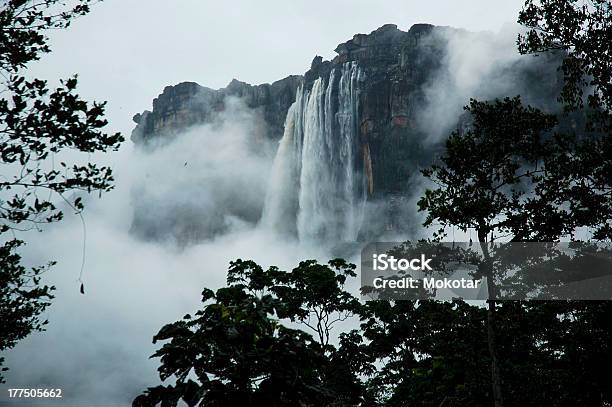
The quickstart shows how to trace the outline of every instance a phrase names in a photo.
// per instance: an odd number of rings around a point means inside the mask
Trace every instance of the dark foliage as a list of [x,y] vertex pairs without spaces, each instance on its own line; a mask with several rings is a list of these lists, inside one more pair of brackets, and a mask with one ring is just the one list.
[[[204,308],[178,322],[164,326],[154,338],[154,342],[167,341],[153,356],[161,359],[159,371],[162,381],[174,376],[175,384],[150,388],[133,402],[133,406],[148,406],[160,403],[165,406],[176,406],[180,399],[189,405],[224,406],[329,406],[358,404],[360,388],[351,356],[342,345],[336,347],[329,344],[329,331],[334,324],[358,310],[359,302],[342,289],[346,276],[354,276],[354,266],[339,260],[331,261],[328,267],[312,261],[303,262],[291,272],[285,272],[273,267],[265,271],[254,262],[238,260],[231,265],[227,280],[228,286],[214,292],[207,289],[202,292]],[[288,321],[297,322],[316,332],[320,341],[316,340],[304,330],[288,327]]]
[[539,53],[560,50],[567,54],[561,67],[565,80],[564,87],[559,99],[570,109],[583,108],[585,91],[587,95],[588,107],[602,111],[609,130],[612,107],[612,12],[609,0],[593,0],[589,1],[573,0],[527,0],[519,15],[518,22],[530,30],[517,38],[520,53]]

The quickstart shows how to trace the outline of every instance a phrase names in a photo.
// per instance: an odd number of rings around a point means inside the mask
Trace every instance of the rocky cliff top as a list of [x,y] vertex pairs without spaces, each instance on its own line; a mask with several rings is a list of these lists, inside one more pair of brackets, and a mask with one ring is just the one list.
[[[234,79],[224,88],[214,90],[192,82],[185,82],[172,86],[167,86],[153,102],[153,109],[133,116],[137,125],[132,134],[133,142],[140,145],[146,144],[153,140],[175,135],[190,126],[211,121],[216,112],[223,110],[226,96],[241,97],[248,107],[260,110],[269,128],[269,138],[276,140],[281,139],[287,110],[294,101],[297,88],[302,84],[307,90],[318,77],[327,78],[331,70],[351,61],[357,61],[366,78],[361,93],[360,112],[364,141],[386,139],[385,143],[372,146],[375,151],[384,145],[395,151],[399,145],[415,150],[412,143],[399,142],[389,143],[399,137],[412,140],[423,137],[415,126],[419,108],[425,103],[424,88],[434,81],[439,70],[446,62],[447,44],[445,36],[462,30],[425,24],[415,24],[407,31],[402,31],[394,24],[386,24],[368,34],[355,34],[352,39],[338,45],[335,50],[337,54],[331,61],[326,61],[319,55],[313,59],[309,70],[302,75],[292,75],[270,84],[253,85]],[[556,77],[543,69],[541,64],[522,64],[503,68],[511,71],[518,86],[511,91],[524,95],[529,104],[536,100],[555,101]]]
[[132,141],[137,144],[144,144],[156,138],[174,135],[190,126],[210,121],[215,112],[223,109],[225,96],[235,96],[243,98],[248,107],[262,109],[264,117],[270,128],[270,138],[277,139],[281,137],[286,113],[294,99],[296,90],[300,83],[306,82],[306,86],[316,78],[327,75],[333,67],[348,61],[357,60],[365,66],[377,65],[385,68],[400,63],[402,49],[415,46],[419,37],[425,35],[437,27],[427,24],[415,24],[407,31],[399,30],[395,24],[386,24],[368,34],[357,34],[351,39],[339,45],[335,50],[338,54],[332,61],[325,61],[319,55],[313,59],[310,70],[303,75],[293,75],[270,84],[253,85],[234,79],[224,88],[214,90],[192,82],[185,82],[172,86],[167,86],[159,96],[153,100],[153,110],[136,114],[133,119],[138,124],[132,133]]
[[355,34],[352,39],[344,43],[338,45],[335,51],[339,54],[339,58],[345,54],[358,53],[365,51],[368,48],[382,46],[391,46],[401,44],[405,44],[412,37],[426,35],[436,27],[429,24],[415,24],[406,32],[398,29],[396,24],[386,24],[368,34]]
[[167,86],[159,96],[153,100],[153,109],[136,114],[133,119],[137,126],[132,132],[131,139],[137,145],[146,144],[155,139],[174,136],[190,126],[210,122],[216,113],[224,109],[226,96],[233,96],[242,98],[248,107],[262,110],[263,116],[270,127],[271,137],[277,139],[282,135],[285,112],[294,100],[296,90],[303,77],[297,75],[293,75],[270,84],[251,85],[234,78],[225,88],[214,90],[200,85],[194,82],[183,82],[173,86]]

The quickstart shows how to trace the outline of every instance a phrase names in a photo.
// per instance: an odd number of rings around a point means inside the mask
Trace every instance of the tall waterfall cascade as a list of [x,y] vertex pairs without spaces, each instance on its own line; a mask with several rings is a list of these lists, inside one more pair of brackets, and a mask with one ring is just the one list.
[[309,91],[302,86],[297,89],[296,100],[288,110],[284,131],[273,165],[262,218],[262,224],[278,232],[294,234],[301,241],[356,241],[362,221],[366,194],[363,165],[359,158],[359,85],[364,76],[356,62],[346,62],[339,71],[333,69],[326,80],[318,77]]

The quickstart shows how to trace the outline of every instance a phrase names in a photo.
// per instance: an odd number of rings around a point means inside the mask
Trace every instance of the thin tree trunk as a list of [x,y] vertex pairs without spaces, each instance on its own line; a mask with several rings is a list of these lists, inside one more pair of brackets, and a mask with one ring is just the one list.
[[487,320],[488,324],[487,325],[488,348],[491,359],[491,366],[492,384],[494,400],[494,407],[503,407],[502,384],[501,376],[497,354],[495,321],[496,305],[494,300],[488,300]]
[[488,348],[491,360],[491,369],[492,387],[494,402],[494,407],[503,407],[502,384],[496,341],[497,334],[496,329],[496,305],[495,300],[490,298],[496,298],[496,294],[495,285],[493,279],[493,272],[492,263],[486,240],[486,236],[487,232],[481,228],[478,231],[479,240],[486,264],[487,287],[489,296],[487,312],[487,334]]

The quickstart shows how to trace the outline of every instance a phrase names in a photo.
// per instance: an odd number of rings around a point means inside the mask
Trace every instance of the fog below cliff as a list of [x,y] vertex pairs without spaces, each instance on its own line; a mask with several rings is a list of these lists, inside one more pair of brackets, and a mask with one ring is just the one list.
[[230,97],[225,100],[225,110],[216,115],[211,123],[192,128],[173,137],[171,141],[139,151],[132,170],[133,181],[131,195],[133,217],[131,231],[140,238],[182,246],[209,239],[256,224],[262,211],[270,169],[276,146],[266,135],[266,125],[258,111],[247,109],[240,99]]
[[[223,285],[229,261],[239,258],[252,259],[265,266],[274,265],[289,269],[296,266],[298,259],[317,258],[325,261],[330,257],[326,248],[308,247],[258,228],[256,222],[246,222],[230,214],[232,208],[256,211],[261,209],[272,156],[266,143],[257,133],[261,123],[255,113],[244,108],[239,101],[232,101],[230,109],[215,123],[193,128],[168,145],[151,152],[136,151],[131,145],[126,145],[111,159],[116,179],[116,189],[100,198],[90,197],[85,201],[86,249],[84,276],[85,295],[80,295],[78,279],[82,256],[83,233],[80,218],[67,212],[63,222],[48,227],[44,233],[27,235],[28,243],[23,253],[27,263],[35,266],[55,258],[59,263],[45,275],[45,281],[57,287],[55,300],[43,317],[51,321],[45,333],[32,335],[7,354],[9,387],[63,388],[65,406],[125,406],[144,389],[159,382],[156,372],[158,361],[147,359],[157,347],[151,344],[152,337],[162,326],[198,309],[201,291],[204,287],[217,288]],[[148,213],[148,221],[155,223],[158,210],[165,214],[168,207],[185,205],[194,209],[193,223],[215,227],[222,225],[224,230],[202,243],[185,246],[176,241],[146,242],[130,233],[134,208]]]

